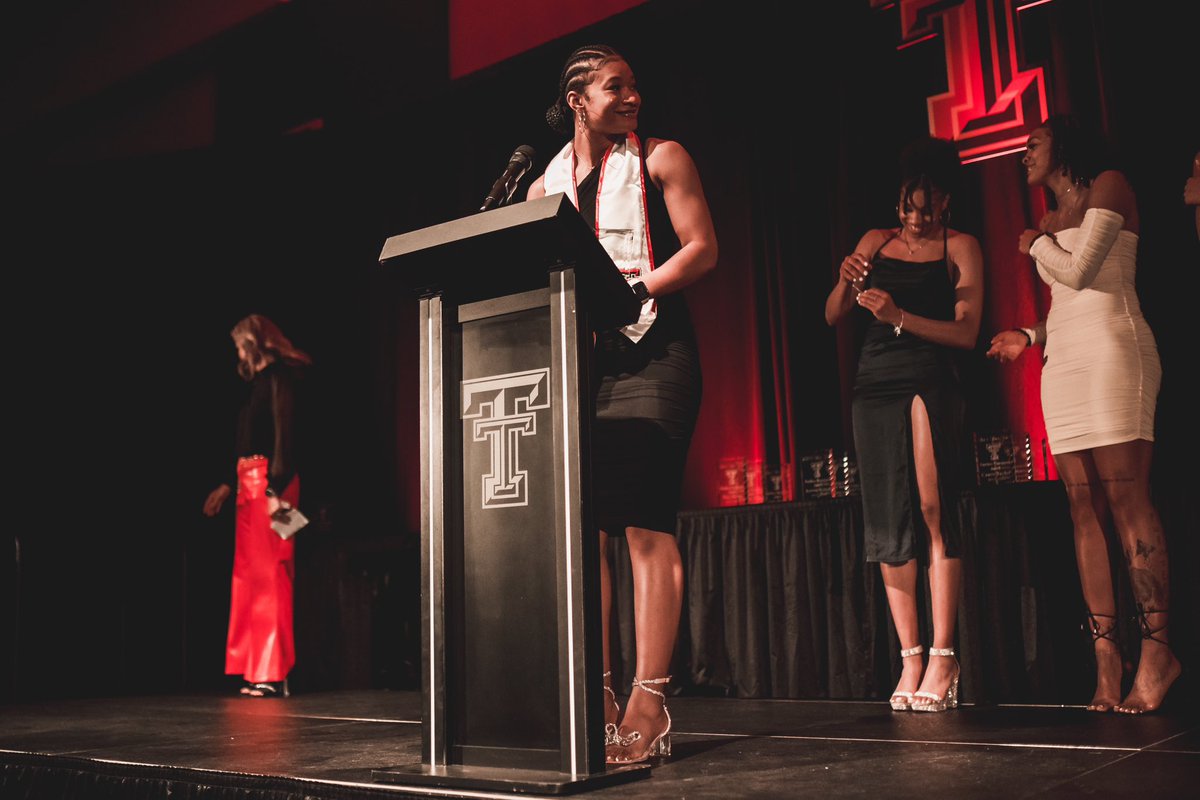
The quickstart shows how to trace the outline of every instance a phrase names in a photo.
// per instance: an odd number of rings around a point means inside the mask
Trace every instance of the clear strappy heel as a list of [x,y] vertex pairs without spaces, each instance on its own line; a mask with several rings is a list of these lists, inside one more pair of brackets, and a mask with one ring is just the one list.
[[[612,705],[617,708],[617,715],[618,721],[620,716],[620,708],[615,693],[612,688],[610,683],[612,672],[606,670],[603,674],[604,683],[603,688],[611,700]],[[604,728],[606,746],[616,744],[618,731],[617,723],[606,722]]]
[[[667,718],[666,728],[652,740],[646,751],[636,758],[622,757],[618,755],[608,756],[607,762],[613,764],[628,764],[644,762],[652,757],[669,757],[671,753],[670,731],[671,727],[671,718],[666,705],[666,694],[651,686],[666,684],[670,681],[670,676],[662,678],[648,679],[639,679],[635,677],[632,683],[633,688],[640,689],[663,699],[663,711]],[[634,730],[628,734],[617,733],[612,744],[626,749],[644,738],[640,731]]]

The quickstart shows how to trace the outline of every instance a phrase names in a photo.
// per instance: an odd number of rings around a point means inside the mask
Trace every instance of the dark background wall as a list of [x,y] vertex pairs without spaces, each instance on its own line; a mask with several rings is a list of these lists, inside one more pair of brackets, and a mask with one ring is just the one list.
[[[896,11],[837,1],[797,26],[783,5],[650,2],[456,80],[449,80],[449,15],[445,2],[227,2],[156,17],[136,2],[58,4],[8,28],[2,104],[6,213],[10,524],[0,568],[0,699],[219,687],[232,553],[232,513],[205,520],[200,503],[227,470],[237,381],[228,330],[245,313],[265,312],[313,356],[303,505],[317,522],[298,539],[297,687],[411,686],[416,667],[416,538],[415,306],[375,263],[385,237],[471,213],[517,143],[532,144],[544,160],[563,143],[541,122],[565,54],[583,42],[608,41],[630,58],[646,98],[641,132],[682,141],[699,164],[722,244],[721,269],[688,291],[704,358],[707,395],[688,470],[687,506],[715,506],[720,458],[779,459],[780,449],[846,448],[844,354],[820,315],[836,262],[866,228],[890,224],[897,149],[926,129],[923,97],[946,88],[944,57],[937,40],[898,51]],[[1178,508],[1172,539],[1194,534],[1196,516],[1180,502],[1194,481],[1195,432],[1182,382],[1188,368],[1198,253],[1191,211],[1178,201],[1200,134],[1185,37],[1191,19],[1174,4],[1056,1],[1026,12],[1028,57],[1053,68],[1052,94],[1109,131],[1139,192],[1144,229],[1139,287],[1167,372],[1160,405],[1157,486]],[[971,170],[969,195],[956,208],[955,226],[1014,240],[1027,221],[987,215],[997,196],[1023,192],[1016,155]],[[1009,425],[1000,374],[976,353],[964,363],[975,428]],[[792,425],[780,435],[779,365],[764,353],[786,344]],[[767,319],[772,303],[788,312],[782,326]],[[983,329],[1011,324],[998,309]]]

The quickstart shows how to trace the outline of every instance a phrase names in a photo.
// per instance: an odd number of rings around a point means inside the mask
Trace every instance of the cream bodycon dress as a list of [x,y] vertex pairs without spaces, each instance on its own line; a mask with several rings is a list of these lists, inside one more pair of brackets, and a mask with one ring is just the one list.
[[1055,453],[1071,452],[1140,439],[1153,441],[1155,409],[1161,378],[1161,368],[1154,336],[1141,311],[1135,287],[1138,234],[1118,229],[1110,247],[1095,254],[1099,269],[1088,269],[1090,281],[1054,270],[1050,256],[1085,252],[1096,243],[1090,224],[1057,232],[1057,254],[1041,247],[1046,264],[1035,250],[1040,277],[1051,287],[1051,309],[1046,321],[1045,359],[1042,376],[1042,405],[1051,450]]

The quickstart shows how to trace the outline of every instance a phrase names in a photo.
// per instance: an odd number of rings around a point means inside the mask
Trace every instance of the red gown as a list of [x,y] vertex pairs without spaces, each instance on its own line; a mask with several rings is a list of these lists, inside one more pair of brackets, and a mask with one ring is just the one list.
[[[268,458],[261,456],[251,456],[237,461],[236,539],[225,669],[226,674],[241,674],[250,683],[277,682],[285,679],[294,664],[293,611],[294,545],[293,539],[283,540],[271,527],[267,510]],[[289,483],[281,498],[293,506],[298,506],[299,479],[296,475]]]

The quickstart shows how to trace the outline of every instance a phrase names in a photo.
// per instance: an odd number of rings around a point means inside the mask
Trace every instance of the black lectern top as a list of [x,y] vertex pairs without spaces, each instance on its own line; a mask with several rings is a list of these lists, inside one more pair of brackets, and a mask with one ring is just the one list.
[[454,303],[467,303],[547,287],[547,272],[573,266],[579,295],[596,329],[616,328],[636,320],[641,305],[605,251],[565,194],[558,193],[387,238],[379,258],[380,264],[394,270],[400,282],[422,295],[442,294]]

